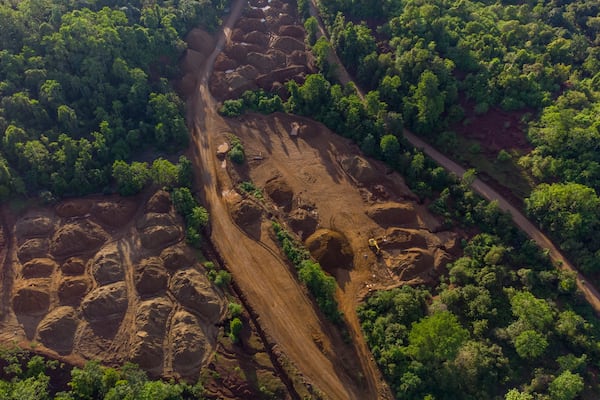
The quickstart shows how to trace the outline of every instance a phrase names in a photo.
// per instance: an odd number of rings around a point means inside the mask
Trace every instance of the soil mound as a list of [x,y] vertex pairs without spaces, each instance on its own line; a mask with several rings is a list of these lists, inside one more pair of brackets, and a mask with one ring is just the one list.
[[207,321],[214,322],[218,321],[222,312],[223,301],[217,294],[206,276],[193,269],[188,269],[177,272],[171,279],[170,286],[170,290],[181,304],[193,311],[202,315]]
[[173,307],[168,299],[161,298],[151,300],[141,303],[137,311],[135,319],[136,333],[134,337],[130,354],[133,362],[145,369],[154,369],[162,366],[164,358],[163,344],[167,319]]
[[198,369],[209,347],[207,341],[203,332],[199,326],[199,322],[195,316],[185,311],[180,311],[175,314],[173,318],[173,323],[170,335],[173,344],[172,355],[172,364],[174,370],[183,375],[188,375]]
[[280,37],[275,40],[272,47],[276,49],[280,50],[287,54],[297,50],[301,51],[305,51],[304,43],[295,38],[289,37]]
[[291,212],[289,216],[288,224],[293,231],[300,236],[303,241],[309,236],[313,234],[317,228],[318,224],[318,219],[316,213],[300,208],[299,208]]
[[165,289],[167,285],[168,278],[161,258],[153,257],[141,261],[137,268],[135,282],[138,292],[142,295],[149,295]]
[[245,62],[248,52],[247,47],[241,44],[233,44],[232,46],[228,46],[224,51],[225,54],[230,58],[235,60],[239,63],[241,64]]
[[194,263],[196,259],[194,254],[192,250],[186,245],[183,242],[174,246],[169,247],[165,249],[161,252],[160,257],[163,261],[164,267],[170,270],[174,270],[186,268],[190,266]]
[[98,225],[88,220],[82,220],[74,223],[63,225],[56,233],[53,238],[50,248],[52,254],[59,257],[65,257],[85,252],[93,251],[100,247],[108,238],[107,233]]
[[69,277],[63,279],[58,288],[58,295],[60,304],[67,305],[71,305],[75,306],[79,305],[84,297],[89,291],[91,287],[91,283],[89,279],[81,277],[73,278]]
[[244,231],[252,231],[257,225],[259,226],[261,222],[261,218],[263,210],[251,200],[244,199],[232,205],[232,214],[233,218],[237,225],[241,227]]
[[25,217],[18,221],[15,227],[15,233],[18,238],[30,238],[42,236],[48,236],[54,229],[54,220],[46,216],[35,215],[31,216]]
[[46,239],[37,238],[39,239],[30,239],[24,242],[19,248],[17,254],[19,259],[21,263],[25,263],[35,258],[43,258],[47,256],[49,249],[49,241]]
[[274,49],[270,49],[267,53],[268,56],[272,59],[274,63],[276,68],[282,68],[286,66],[286,62],[287,58],[285,53],[284,53],[279,50]]
[[263,33],[267,32],[267,27],[264,21],[262,21],[262,17],[260,18],[241,18],[236,24],[236,28],[238,28],[245,32],[250,32],[257,31]]
[[63,274],[68,275],[82,275],[85,271],[85,261],[78,257],[71,257],[64,262],[61,266],[61,270]]
[[140,231],[150,226],[165,225],[171,226],[176,224],[174,217],[170,214],[164,213],[160,213],[151,212],[144,214],[142,218],[137,222],[137,227]]
[[187,42],[188,48],[204,54],[209,54],[213,51],[215,43],[213,37],[207,32],[197,28],[190,31],[186,37],[185,41]]
[[428,272],[432,272],[434,268],[434,258],[430,250],[416,248],[412,248],[403,254],[403,258],[400,264],[392,267],[392,271],[399,276],[400,279],[406,281],[419,277],[423,278],[427,276]]
[[400,228],[391,228],[386,231],[386,240],[380,242],[380,245],[384,248],[388,246],[392,246],[397,247],[398,243],[404,248],[411,248],[415,247],[422,248],[427,248],[432,240],[434,235],[427,233],[426,231]]
[[31,315],[36,316],[45,314],[48,310],[50,304],[50,300],[48,284],[46,281],[27,281],[27,285],[17,290],[12,300],[14,310],[16,314]]
[[265,16],[265,14],[263,10],[259,8],[247,8],[243,11],[243,15],[247,18],[263,19]]
[[82,302],[81,307],[85,316],[88,321],[92,322],[118,319],[122,318],[128,306],[127,293],[127,288],[125,282],[120,282],[100,287],[94,290],[87,295]]
[[121,255],[115,243],[111,243],[99,251],[96,255],[91,266],[91,271],[94,278],[99,285],[104,285],[120,281],[124,279],[124,271],[122,265]]
[[215,61],[214,66],[214,70],[217,71],[224,71],[233,70],[237,68],[238,64],[234,59],[228,58],[225,54],[221,53],[217,58]]
[[54,260],[46,258],[37,258],[31,260],[24,265],[21,272],[22,276],[26,279],[48,277],[57,269],[58,265]]
[[177,241],[181,239],[182,235],[181,229],[176,226],[150,226],[142,231],[140,235],[142,246],[148,249],[155,249],[164,247],[169,244]]
[[260,53],[254,52],[250,52],[247,56],[247,63],[253,66],[257,69],[262,73],[267,73],[275,67],[275,63],[273,62],[272,58],[267,55]]
[[281,177],[277,176],[269,180],[265,184],[264,189],[267,194],[273,201],[276,204],[280,207],[282,207],[287,210],[291,209],[294,194],[292,189]]
[[169,213],[171,210],[171,200],[170,195],[167,191],[159,190],[149,199],[145,207],[145,213]]
[[244,35],[244,39],[243,41],[248,43],[257,45],[264,49],[268,46],[269,42],[269,36],[259,31],[254,31]]
[[323,268],[329,272],[335,271],[337,268],[350,269],[353,263],[353,252],[345,236],[338,232],[326,229],[319,229],[306,240],[305,244],[311,254],[320,264]]
[[290,66],[288,67],[276,69],[269,73],[258,78],[257,83],[260,87],[265,88],[270,88],[274,82],[284,82],[294,78],[295,76],[306,73],[306,66]]
[[303,41],[304,39],[304,34],[305,36],[304,30],[301,26],[295,25],[283,25],[279,27],[278,31],[280,36],[284,36],[295,38],[295,39]]
[[369,161],[364,158],[360,156],[355,156],[346,158],[341,161],[342,168],[353,178],[360,183],[367,185],[376,181],[380,173],[373,167]]
[[288,55],[288,60],[289,64],[294,65],[305,65],[308,63],[308,59],[306,53],[307,52],[297,50]]
[[404,204],[392,202],[377,204],[369,208],[366,213],[372,219],[381,226],[385,228],[394,226],[398,226],[410,224],[415,225],[417,220],[416,212],[412,204]]
[[137,207],[135,202],[125,199],[120,199],[115,201],[103,201],[96,203],[92,210],[93,214],[101,224],[114,228],[123,226],[132,218],[136,211]]
[[74,200],[64,201],[59,204],[55,207],[55,211],[58,216],[65,218],[80,216],[84,216],[90,212],[93,204],[92,200],[83,200]]
[[72,307],[64,306],[53,309],[40,323],[37,332],[37,339],[47,347],[56,351],[62,354],[71,352],[73,345],[74,336],[79,323],[75,310]]
[[245,65],[237,69],[237,71],[240,75],[241,76],[247,79],[252,80],[258,77],[260,75],[259,74],[258,70],[254,67],[250,65]]

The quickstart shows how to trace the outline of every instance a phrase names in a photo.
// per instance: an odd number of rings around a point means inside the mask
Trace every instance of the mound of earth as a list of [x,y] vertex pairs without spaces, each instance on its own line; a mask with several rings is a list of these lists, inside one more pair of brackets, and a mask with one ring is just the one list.
[[142,302],[137,311],[135,318],[135,323],[136,333],[134,337],[130,352],[130,360],[143,368],[149,370],[159,367],[163,364],[164,355],[163,344],[167,320],[173,308],[173,306],[167,298],[160,298]]
[[303,42],[295,38],[289,37],[283,36],[285,37],[280,37],[275,40],[272,46],[274,48],[282,51],[287,54],[289,54],[294,51],[298,50],[299,51],[304,51],[305,47]]
[[247,56],[247,63],[256,68],[260,73],[266,73],[270,71],[275,67],[275,63],[271,57],[267,55],[260,53],[254,52],[250,52]]
[[374,182],[376,182],[380,175],[380,174],[373,166],[370,162],[363,157],[356,155],[356,156],[344,158],[341,162],[341,164],[346,173],[348,174],[361,184],[368,185]]
[[259,31],[254,31],[244,35],[243,41],[252,44],[254,44],[261,47],[262,48],[266,49],[269,44],[269,36]]
[[306,65],[308,62],[308,60],[306,52],[298,50],[292,52],[292,53],[288,55],[288,63],[292,65]]
[[75,309],[67,306],[62,306],[54,309],[42,320],[38,326],[37,335],[37,339],[47,347],[63,354],[68,353],[72,350],[74,337],[79,323]]
[[25,217],[18,221],[15,227],[15,231],[17,238],[30,238],[44,236],[49,236],[54,229],[55,221],[50,217],[42,215],[34,215]]
[[223,309],[223,301],[217,294],[206,276],[193,269],[188,269],[179,271],[171,278],[170,290],[178,301],[183,305],[191,310],[200,314],[208,321],[214,322],[219,320]]
[[55,211],[58,216],[65,218],[83,216],[89,213],[94,203],[90,200],[85,200],[81,199],[79,200],[72,200],[64,201],[59,204],[55,207]]
[[75,306],[80,304],[82,300],[89,291],[91,287],[91,281],[85,277],[65,277],[60,283],[58,289],[58,297],[61,305],[71,305]]
[[354,255],[346,237],[338,232],[327,229],[320,229],[306,239],[305,244],[310,253],[319,263],[323,268],[329,272],[334,272],[337,268],[348,269],[352,268]]
[[252,80],[258,77],[260,75],[259,74],[258,70],[254,67],[250,65],[245,65],[237,69],[237,73],[241,76],[247,79]]
[[264,21],[262,21],[262,17],[260,18],[240,18],[236,24],[236,28],[238,28],[245,32],[250,32],[257,31],[263,33],[267,32],[267,27]]
[[35,280],[37,281],[28,280],[25,286],[22,287],[17,290],[12,300],[13,310],[17,314],[37,316],[45,314],[48,310],[50,305],[50,299],[48,281],[44,280]]
[[230,58],[235,60],[240,64],[244,63],[246,59],[248,52],[247,47],[241,44],[234,44],[232,45],[227,47],[224,51],[225,54]]
[[96,255],[91,264],[91,272],[94,278],[99,285],[104,285],[120,281],[124,279],[124,271],[122,265],[121,255],[115,243],[110,243],[110,244],[101,249]]
[[409,225],[415,225],[417,221],[417,216],[413,205],[409,203],[403,203],[389,202],[387,203],[377,204],[368,208],[366,212],[368,216],[381,226],[385,228],[396,226]]
[[171,226],[176,224],[175,218],[171,214],[165,213],[160,213],[150,212],[145,214],[138,220],[137,224],[137,228],[140,230],[153,226]]
[[276,68],[282,68],[286,66],[286,62],[287,58],[286,54],[282,52],[279,50],[273,49],[271,49],[267,51],[267,55],[272,59],[274,63]]
[[215,45],[213,37],[207,32],[197,28],[190,30],[185,39],[189,48],[198,52],[202,53],[206,55],[210,54],[213,50]]
[[173,369],[183,375],[187,375],[196,370],[202,362],[206,354],[209,347],[205,336],[196,317],[190,313],[185,311],[181,311],[174,314],[170,336],[173,344],[172,355],[172,361]]
[[265,15],[263,10],[259,8],[245,8],[243,12],[244,17],[249,18],[258,19],[262,19],[266,16]]
[[63,274],[68,275],[82,275],[85,271],[85,261],[78,257],[71,257],[66,260],[61,266],[61,270]]
[[160,257],[163,261],[164,267],[170,270],[174,270],[186,268],[192,265],[195,261],[195,256],[192,250],[188,246],[183,243],[179,243],[179,244],[166,248],[160,253]]
[[233,70],[238,67],[238,63],[234,60],[230,58],[228,58],[225,54],[221,53],[217,58],[215,61],[214,68],[215,71],[226,71]]
[[318,218],[316,212],[307,210],[302,208],[298,208],[291,212],[288,217],[288,224],[293,231],[300,236],[303,241],[309,236],[313,234],[317,228],[318,224]]
[[142,260],[136,269],[136,273],[135,282],[137,290],[141,295],[149,295],[165,289],[167,285],[168,279],[163,263],[162,259],[157,257],[154,257]]
[[398,243],[403,248],[411,248],[415,247],[422,248],[427,248],[432,243],[436,241],[435,236],[426,231],[421,230],[398,228],[389,228],[386,232],[386,241],[380,241],[380,245],[383,249],[389,246],[397,247]]
[[181,239],[182,233],[181,229],[176,226],[150,226],[142,231],[140,235],[142,246],[149,249],[154,249],[161,248],[169,244],[177,241]]
[[303,28],[297,25],[283,25],[279,27],[278,32],[280,36],[285,36],[295,38],[295,39],[303,41],[304,40],[305,32]]
[[264,189],[266,193],[273,201],[277,206],[282,207],[287,210],[291,209],[294,193],[291,187],[280,177],[276,175],[276,177],[269,179],[265,184]]
[[35,258],[24,264],[20,274],[26,279],[48,277],[57,269],[58,265],[54,260],[47,258]]
[[242,199],[242,200],[232,205],[231,213],[236,224],[241,227],[244,231],[254,233],[256,226],[260,227],[261,219],[263,211],[261,207],[260,207],[252,201],[247,199]]
[[275,82],[285,82],[300,74],[306,73],[306,66],[290,66],[288,67],[275,69],[267,74],[261,76],[257,79],[257,83],[260,87],[265,88],[269,88]]
[[114,319],[121,319],[124,315],[128,305],[127,292],[127,287],[124,281],[97,288],[88,294],[82,301],[81,306],[83,312],[87,320],[91,322],[96,322]]
[[112,201],[103,201],[96,203],[92,209],[92,212],[96,219],[102,224],[114,228],[122,226],[130,220],[136,211],[137,207],[136,203],[130,200],[123,199]]
[[82,220],[72,223],[63,225],[54,235],[50,248],[51,253],[58,257],[66,257],[80,253],[93,251],[100,247],[109,237],[107,233],[97,224],[89,220]]
[[391,271],[398,276],[401,281],[409,281],[418,278],[425,281],[430,280],[435,269],[435,261],[431,249],[412,248],[403,252],[397,265],[391,265]]
[[159,190],[153,195],[151,197],[146,204],[145,209],[145,213],[169,213],[171,210],[171,198],[169,192],[163,190]]
[[17,254],[19,259],[21,263],[25,263],[35,258],[42,258],[47,257],[50,247],[48,239],[43,238],[38,238],[34,239],[30,239],[24,242],[19,248]]

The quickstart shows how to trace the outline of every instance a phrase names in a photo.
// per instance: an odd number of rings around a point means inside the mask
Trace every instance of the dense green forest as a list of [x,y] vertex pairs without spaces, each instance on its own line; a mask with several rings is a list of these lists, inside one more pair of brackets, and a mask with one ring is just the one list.
[[0,398],[4,400],[96,400],[100,399],[109,400],[129,399],[142,400],[173,400],[202,399],[204,390],[200,384],[192,385],[184,383],[157,381],[149,380],[146,374],[135,365],[127,364],[118,369],[103,367],[96,362],[88,362],[84,368],[70,368],[56,361],[52,361],[19,349],[0,349],[0,355],[2,370],[0,374]]
[[193,27],[200,25],[215,29],[223,5],[220,0],[139,1],[68,0],[61,1],[35,0],[18,1],[2,0],[0,4],[0,125],[0,202],[15,194],[44,193],[51,196],[76,195],[109,190],[113,162],[118,159],[128,161],[147,147],[167,152],[182,149],[188,142],[181,101],[171,88],[169,80],[178,76],[177,60],[186,45],[181,38]]

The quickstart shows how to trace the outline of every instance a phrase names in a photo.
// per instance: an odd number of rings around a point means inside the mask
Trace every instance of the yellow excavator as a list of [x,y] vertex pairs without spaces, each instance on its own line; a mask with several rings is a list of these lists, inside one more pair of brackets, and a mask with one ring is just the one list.
[[381,255],[381,250],[376,239],[374,238],[369,238],[368,240],[368,244],[371,249],[377,256]]

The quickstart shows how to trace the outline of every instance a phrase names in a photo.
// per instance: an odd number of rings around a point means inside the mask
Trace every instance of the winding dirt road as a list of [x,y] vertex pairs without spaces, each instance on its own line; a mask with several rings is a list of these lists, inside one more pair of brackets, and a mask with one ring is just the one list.
[[[496,201],[501,209],[510,214],[515,224],[521,229],[542,248],[548,250],[550,257],[554,263],[563,269],[571,271],[577,274],[577,283],[578,287],[583,293],[586,299],[598,314],[600,314],[600,292],[586,281],[584,276],[566,259],[546,235],[539,230],[533,223],[526,218],[524,214],[511,204],[502,196],[496,191],[479,179],[477,177],[471,185],[472,189],[489,201]],[[412,133],[405,130],[404,137],[414,146],[420,149],[444,168],[460,177],[466,172],[465,168],[451,160]]]
[[[217,141],[230,131],[228,124],[217,114],[217,104],[207,87],[215,59],[230,39],[231,31],[245,4],[244,0],[236,0],[219,36],[213,52],[204,63],[197,76],[198,87],[188,104],[188,121],[192,134],[192,157],[197,173],[196,187],[211,215],[211,239],[253,309],[260,317],[260,322],[264,329],[278,345],[282,351],[312,386],[316,388],[315,392],[327,398],[344,400],[351,399],[378,399],[378,394],[370,385],[366,387],[358,384],[349,372],[362,374],[360,365],[347,365],[342,358],[344,343],[333,335],[326,335],[329,329],[316,312],[312,303],[296,279],[290,272],[276,245],[260,242],[248,236],[234,223],[228,209],[227,202],[233,187],[229,176],[216,156]],[[331,349],[326,354],[315,340],[315,336],[324,337]]]

